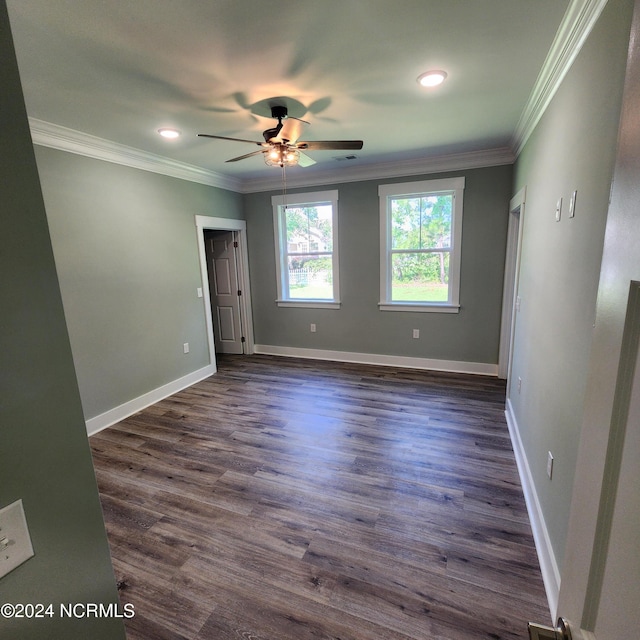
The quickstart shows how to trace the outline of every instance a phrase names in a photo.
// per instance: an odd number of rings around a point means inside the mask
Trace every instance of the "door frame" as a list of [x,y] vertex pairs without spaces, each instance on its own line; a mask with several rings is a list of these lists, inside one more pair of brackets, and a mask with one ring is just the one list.
[[[620,503],[630,495],[629,487],[621,484],[621,473],[625,456],[633,455],[638,448],[638,410],[640,390],[640,282],[631,281],[625,323],[622,339],[621,353],[615,389],[613,410],[608,439],[600,500],[589,574],[582,625],[595,630],[602,626],[597,615],[604,611],[601,596],[607,595],[606,605],[612,607],[612,600],[617,600],[618,592],[612,594],[611,584],[605,583],[607,566],[611,566],[610,553],[621,548],[611,543],[615,518],[619,518],[623,503],[629,506],[629,502]],[[628,564],[618,561],[616,569],[637,578],[633,568],[629,574]],[[639,509],[632,504],[628,518],[630,523],[632,515],[637,522]],[[625,623],[621,622],[616,632],[609,633],[611,637],[619,636]],[[637,540],[638,531],[634,531],[630,540]],[[615,580],[617,587],[624,588],[620,580]],[[607,611],[609,619],[616,616],[612,611]],[[613,572],[611,577],[615,579],[617,573]],[[630,439],[634,444],[627,444]],[[603,627],[611,628],[611,624]]]
[[[632,428],[638,430],[638,423],[632,420],[629,412],[633,397],[636,404],[638,390],[640,351],[640,282],[631,280],[630,284],[623,331],[621,337],[619,356],[610,423],[606,430],[604,423],[598,430],[603,437],[591,438],[588,443],[581,442],[576,477],[579,481],[581,471],[587,469],[594,480],[588,483],[576,481],[573,492],[567,544],[567,555],[571,554],[571,574],[562,582],[559,601],[558,615],[573,614],[575,624],[570,631],[576,640],[597,640],[598,614],[601,609],[601,598],[609,554],[610,542],[618,494],[620,474],[625,453],[627,431]],[[603,466],[594,463],[595,453],[604,455]],[[585,500],[585,492],[594,497]],[[588,631],[578,627],[588,627]]]
[[511,375],[513,343],[516,315],[521,256],[522,239],[523,235],[526,192],[526,185],[516,193],[510,201],[504,276],[501,324],[499,350],[498,377],[508,381]]
[[210,363],[216,370],[216,360],[211,300],[208,283],[208,274],[204,238],[204,230],[235,231],[238,244],[238,283],[242,294],[240,298],[242,334],[245,338],[244,349],[246,354],[253,354],[255,346],[253,330],[252,310],[248,258],[248,248],[246,236],[246,221],[208,216],[196,215],[195,220],[202,285],[208,344],[210,357]]

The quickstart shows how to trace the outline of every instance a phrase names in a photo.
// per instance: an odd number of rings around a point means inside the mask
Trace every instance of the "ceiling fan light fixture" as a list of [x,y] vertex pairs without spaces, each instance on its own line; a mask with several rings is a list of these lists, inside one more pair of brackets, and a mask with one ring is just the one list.
[[169,128],[159,128],[158,131],[159,135],[167,139],[174,139],[178,138],[181,134],[180,130]]
[[447,77],[447,72],[440,70],[430,70],[418,76],[417,81],[421,86],[426,87],[434,87],[439,85],[443,83]]
[[274,146],[264,154],[265,163],[269,166],[276,166],[280,167],[287,166],[294,166],[299,164],[300,152],[295,149],[282,146]]

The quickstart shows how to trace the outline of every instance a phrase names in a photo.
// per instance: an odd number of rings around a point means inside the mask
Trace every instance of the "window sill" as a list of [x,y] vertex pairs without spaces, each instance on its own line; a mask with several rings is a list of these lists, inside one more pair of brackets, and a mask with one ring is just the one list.
[[310,300],[276,300],[276,304],[280,307],[307,308],[339,309],[342,303],[334,301]]
[[418,303],[396,302],[382,302],[378,304],[380,311],[398,311],[421,312],[444,313],[458,313],[460,309],[460,305],[454,305],[446,303]]

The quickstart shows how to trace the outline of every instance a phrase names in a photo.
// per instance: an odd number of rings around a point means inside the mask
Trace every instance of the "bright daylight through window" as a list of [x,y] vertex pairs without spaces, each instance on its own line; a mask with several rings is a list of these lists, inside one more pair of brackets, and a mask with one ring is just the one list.
[[278,295],[277,303],[281,306],[298,306],[339,308],[337,217],[338,191],[326,191],[317,193],[293,194],[285,197],[277,196],[272,197],[275,235]]
[[396,310],[457,312],[459,308],[459,275],[464,177],[438,180],[384,185],[379,186],[381,226],[381,292],[380,309],[385,310]]

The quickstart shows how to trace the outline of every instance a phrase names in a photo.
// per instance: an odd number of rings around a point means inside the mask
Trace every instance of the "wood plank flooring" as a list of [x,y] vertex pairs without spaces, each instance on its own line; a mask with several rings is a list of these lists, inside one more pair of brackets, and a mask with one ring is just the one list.
[[526,621],[548,622],[550,617],[504,415],[504,383],[493,378],[259,356],[221,356],[217,374],[90,438],[115,570],[123,603],[133,603],[137,615],[126,623],[128,640],[433,640],[526,639]]

